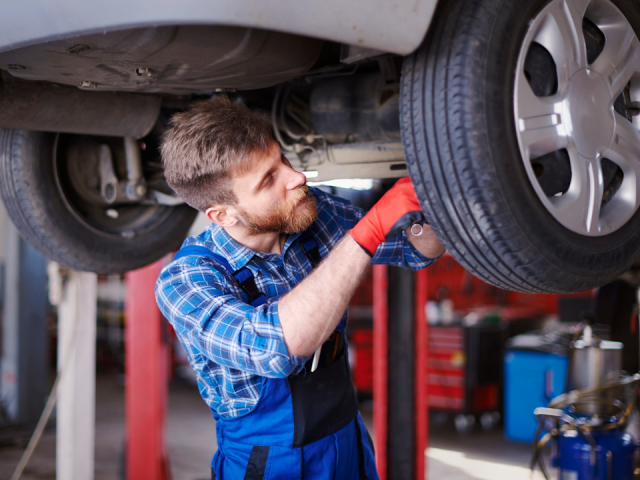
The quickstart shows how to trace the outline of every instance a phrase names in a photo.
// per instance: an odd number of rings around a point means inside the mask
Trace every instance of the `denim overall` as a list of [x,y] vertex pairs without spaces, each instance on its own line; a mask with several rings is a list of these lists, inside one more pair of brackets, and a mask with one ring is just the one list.
[[[212,462],[212,480],[248,480],[277,479],[290,480],[317,479],[337,479],[378,480],[371,441],[359,412],[351,379],[347,354],[347,344],[344,329],[338,328],[323,346],[319,368],[311,374],[309,361],[302,373],[284,378],[263,378],[260,399],[249,413],[233,418],[222,417],[212,410],[215,419],[218,447]],[[266,296],[257,290],[252,273],[245,267],[235,272],[224,258],[201,246],[186,246],[179,251],[175,258],[193,255],[210,257],[225,267],[247,296],[250,304],[255,307],[266,303]],[[321,260],[315,240],[304,233],[298,240],[314,267]]]

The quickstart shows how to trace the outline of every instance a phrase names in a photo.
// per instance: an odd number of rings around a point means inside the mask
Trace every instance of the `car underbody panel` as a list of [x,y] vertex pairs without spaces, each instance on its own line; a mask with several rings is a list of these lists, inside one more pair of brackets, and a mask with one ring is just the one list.
[[428,28],[435,11],[436,0],[353,0],[346,2],[342,0],[236,0],[185,0],[178,2],[150,0],[97,0],[89,2],[81,0],[66,0],[62,2],[45,2],[38,0],[22,0],[18,2],[4,2],[0,19],[0,52],[65,38],[71,38],[89,34],[111,32],[116,30],[171,25],[222,25],[255,28],[301,35],[400,54],[408,54],[419,46]]
[[254,89],[272,86],[306,72],[318,58],[323,42],[317,39],[257,29],[232,27],[188,25],[140,28],[81,36],[28,46],[0,53],[0,69],[7,71],[16,78],[32,81],[44,81],[91,90],[176,94],[189,94],[213,91],[217,89]]

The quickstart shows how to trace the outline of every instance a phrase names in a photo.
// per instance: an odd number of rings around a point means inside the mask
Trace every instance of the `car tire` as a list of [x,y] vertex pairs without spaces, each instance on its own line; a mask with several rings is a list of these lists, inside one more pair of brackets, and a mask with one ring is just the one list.
[[134,205],[126,207],[127,211],[116,220],[92,220],[87,212],[78,207],[81,203],[65,180],[64,162],[55,160],[60,134],[20,130],[0,129],[0,190],[7,213],[24,239],[45,256],[68,268],[101,273],[121,273],[145,266],[160,258],[168,252],[179,247],[195,217],[196,211],[187,206]]
[[[401,129],[408,169],[428,222],[447,249],[467,270],[487,282],[505,289],[527,292],[556,293],[586,290],[609,282],[626,270],[637,256],[640,243],[640,214],[637,208],[639,186],[622,191],[607,179],[602,184],[603,200],[586,206],[604,217],[606,194],[616,199],[623,193],[631,195],[636,205],[619,204],[628,211],[609,232],[598,223],[596,229],[581,233],[579,221],[574,229],[571,216],[554,209],[556,198],[567,194],[582,173],[571,164],[570,180],[558,192],[545,190],[538,176],[532,177],[536,159],[531,149],[524,155],[515,110],[522,98],[514,86],[522,69],[522,57],[528,62],[535,32],[531,30],[552,2],[545,0],[518,2],[506,0],[451,0],[441,2],[429,33],[422,46],[404,61],[401,84]],[[636,33],[640,31],[640,13],[630,0],[577,0],[566,3],[574,5],[603,5],[610,10],[612,5],[619,10]],[[639,157],[617,162],[624,171],[624,181],[635,181],[635,163]],[[569,137],[569,154],[589,139]],[[562,161],[552,163],[550,180],[559,179]],[[591,160],[603,173],[606,150],[600,160]],[[567,93],[560,81],[556,95]],[[612,113],[618,127],[622,117]],[[576,77],[566,77],[573,87]],[[592,113],[596,122],[601,110]],[[541,66],[538,71],[549,71],[549,67]],[[596,225],[586,220],[586,228]],[[559,66],[552,69],[559,75]]]

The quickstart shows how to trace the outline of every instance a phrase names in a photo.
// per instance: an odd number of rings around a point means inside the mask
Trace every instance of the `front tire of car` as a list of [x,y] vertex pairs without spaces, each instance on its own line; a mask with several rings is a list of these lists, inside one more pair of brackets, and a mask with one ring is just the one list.
[[[148,265],[171,250],[179,248],[197,212],[186,205],[171,206],[139,203],[112,207],[100,203],[100,186],[96,163],[90,154],[94,146],[90,140],[79,136],[63,136],[58,134],[20,130],[0,129],[0,190],[7,213],[24,239],[45,256],[69,268],[100,273],[121,273]],[[103,138],[106,143],[119,140]],[[80,192],[77,187],[81,184],[84,191]]]
[[637,256],[640,243],[640,120],[637,103],[640,98],[640,50],[636,33],[640,31],[640,13],[630,0],[534,0],[520,3],[507,0],[454,0],[442,2],[424,45],[404,62],[401,87],[401,129],[408,168],[426,217],[447,249],[469,272],[498,287],[517,291],[551,293],[579,291],[607,283],[625,271]]

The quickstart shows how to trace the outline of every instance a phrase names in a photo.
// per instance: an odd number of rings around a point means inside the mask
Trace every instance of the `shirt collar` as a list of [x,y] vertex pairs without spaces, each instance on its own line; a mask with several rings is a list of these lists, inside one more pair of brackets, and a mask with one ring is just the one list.
[[284,244],[282,250],[282,257],[284,258],[288,249],[298,238],[301,234],[303,232],[298,232],[300,233],[291,234],[286,236]]
[[244,267],[258,252],[247,247],[241,244],[234,239],[221,227],[212,223],[208,228],[210,235],[210,239],[214,246],[213,251],[224,256],[228,261],[234,270],[238,270]]

